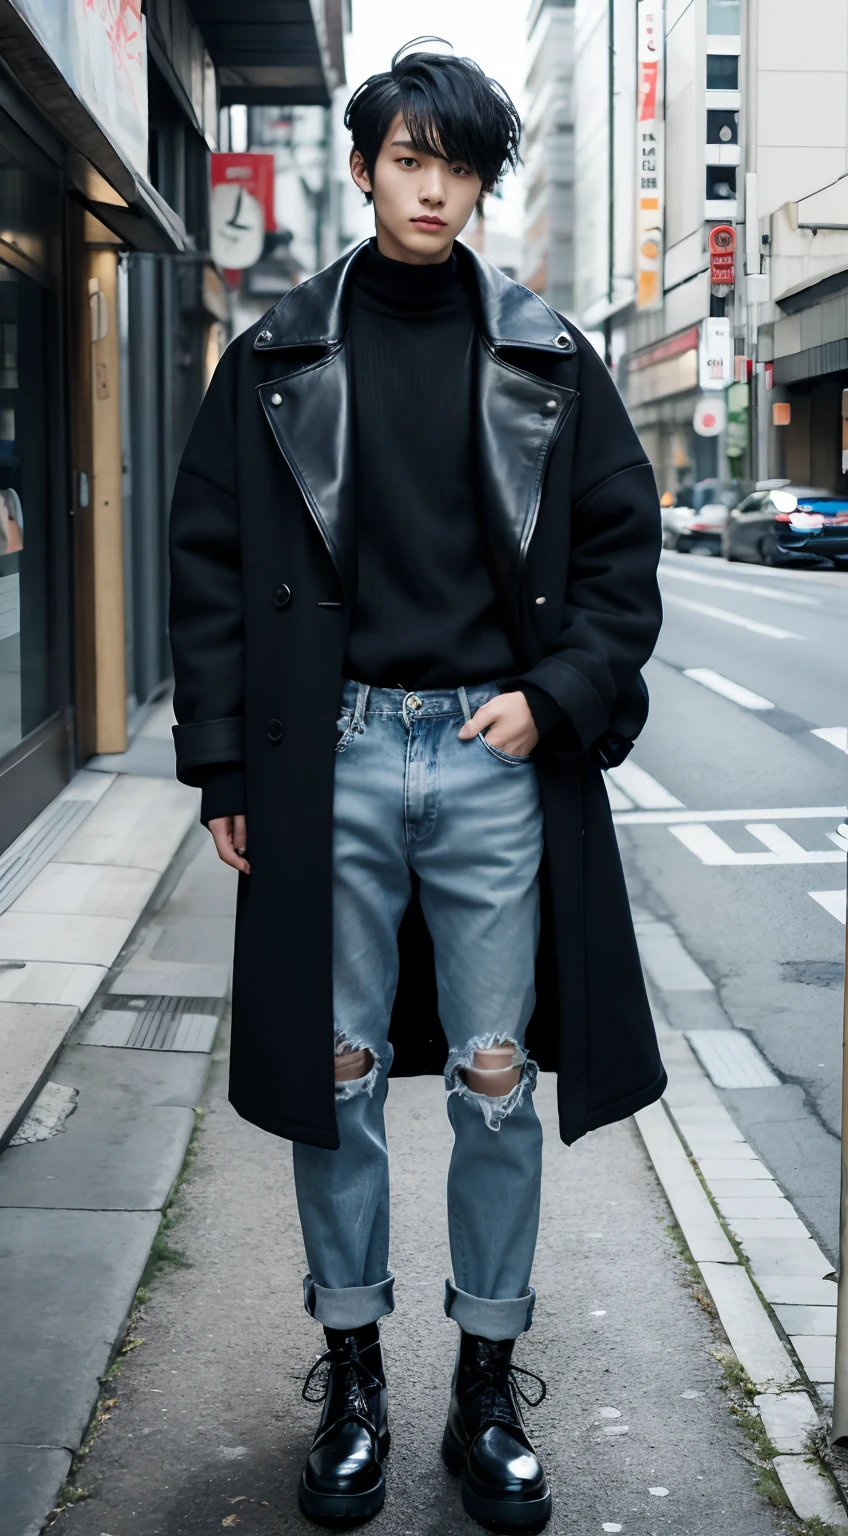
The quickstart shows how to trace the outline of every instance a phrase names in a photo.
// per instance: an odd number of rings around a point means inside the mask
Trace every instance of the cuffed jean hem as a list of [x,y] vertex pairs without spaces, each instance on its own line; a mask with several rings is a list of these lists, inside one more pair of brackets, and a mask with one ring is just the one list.
[[315,1282],[311,1274],[307,1273],[303,1282],[305,1310],[324,1326],[338,1330],[354,1330],[377,1321],[394,1311],[394,1275],[389,1273],[384,1281],[368,1286],[336,1288],[326,1288]]
[[445,1287],[445,1314],[456,1322],[464,1332],[496,1341],[516,1338],[531,1327],[536,1295],[535,1291],[531,1286],[526,1295],[518,1298],[492,1299],[477,1297],[460,1289],[448,1278]]

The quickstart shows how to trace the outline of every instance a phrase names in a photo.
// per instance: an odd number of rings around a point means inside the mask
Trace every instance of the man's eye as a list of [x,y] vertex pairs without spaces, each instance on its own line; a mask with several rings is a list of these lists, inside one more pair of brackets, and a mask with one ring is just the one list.
[[413,157],[401,157],[400,163],[405,167],[414,167],[417,163]]
[[458,165],[451,168],[454,174],[465,176],[472,174],[467,166]]

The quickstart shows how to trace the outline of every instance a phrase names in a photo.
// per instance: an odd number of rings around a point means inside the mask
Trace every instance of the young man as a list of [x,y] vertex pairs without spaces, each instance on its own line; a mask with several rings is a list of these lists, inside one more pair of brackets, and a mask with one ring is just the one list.
[[378,1321],[393,1309],[384,1107],[389,1066],[409,1074],[444,1070],[454,1145],[446,1195],[452,1266],[444,1307],[461,1332],[442,1452],[470,1514],[485,1525],[541,1526],[550,1514],[551,1494],[518,1412],[511,1351],[534,1311],[530,1278],[539,1212],[541,1134],[532,1099],[538,1065],[558,1068],[561,1133],[566,1143],[659,1097],[666,1085],[646,1000],[601,769],[624,759],[648,711],[639,673],[658,635],[660,521],[652,472],[607,372],[590,345],[541,300],[456,242],[480,200],[517,156],[519,121],[510,99],[468,59],[404,51],[351,98],[352,177],[374,205],[377,236],[285,296],[257,327],[233,342],[216,373],[184,456],[172,510],[172,613],[178,776],[203,788],[202,813],[224,861],[240,871],[233,995],[231,1102],[250,1121],[294,1142],[294,1171],[307,1260],[304,1301],[327,1335],[325,1409],[300,1483],[300,1508],[313,1519],[364,1519],[382,1507],[389,1434]]

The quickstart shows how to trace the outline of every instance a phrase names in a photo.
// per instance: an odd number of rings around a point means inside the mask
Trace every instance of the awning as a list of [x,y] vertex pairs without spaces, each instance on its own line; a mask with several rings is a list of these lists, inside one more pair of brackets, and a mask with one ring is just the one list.
[[331,0],[237,0],[188,0],[218,74],[221,105],[330,105],[332,88],[344,80],[342,56],[342,7]]

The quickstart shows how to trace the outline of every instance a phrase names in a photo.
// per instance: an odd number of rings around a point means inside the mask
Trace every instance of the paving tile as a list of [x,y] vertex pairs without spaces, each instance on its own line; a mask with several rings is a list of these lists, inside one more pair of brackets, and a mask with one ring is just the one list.
[[138,963],[133,961],[126,968],[116,971],[108,991],[128,995],[151,995],[224,998],[229,994],[230,964],[194,965],[168,961],[157,962],[144,960]]
[[73,863],[114,864],[152,869],[160,873],[166,869],[184,836],[196,819],[200,793],[174,781],[122,775],[116,779],[85,821],[62,848],[60,856],[63,861]]
[[87,1006],[106,975],[107,967],[81,964],[28,961],[15,968],[0,967],[0,1000],[28,1003],[71,1005],[81,1010]]
[[815,1390],[817,1395],[825,1405],[832,1410],[834,1403],[834,1387],[833,1383],[816,1383]]
[[807,1392],[761,1393],[755,1399],[765,1430],[773,1444],[780,1453],[799,1454],[807,1450],[809,1433],[818,1427],[818,1416]]
[[234,937],[234,916],[230,914],[218,917],[171,917],[169,912],[167,924],[157,927],[156,938],[149,950],[151,960],[206,965],[213,965],[232,953]]
[[708,1184],[712,1185],[713,1180],[718,1181],[736,1179],[770,1181],[773,1175],[755,1156],[749,1160],[743,1160],[736,1157],[722,1158],[710,1156],[699,1159],[701,1171]]
[[46,1075],[68,1032],[78,1017],[77,1008],[31,1004],[0,1002],[0,1147],[4,1144]]
[[94,804],[104,796],[115,781],[117,775],[97,772],[84,768],[78,771],[60,794],[58,799],[87,799]]
[[779,1238],[747,1243],[745,1251],[755,1276],[760,1273],[772,1275],[783,1274],[801,1276],[811,1275],[822,1279],[832,1268],[830,1262],[810,1237],[804,1240],[791,1237],[783,1241]]
[[75,914],[121,917],[137,920],[155,888],[159,877],[154,871],[130,867],[75,864],[55,859],[46,865],[11,906],[10,911],[49,914]]
[[782,1326],[789,1335],[796,1334],[810,1336],[836,1336],[836,1307],[835,1303],[831,1306],[777,1305],[774,1310]]
[[[798,1219],[792,1203],[781,1195],[759,1186],[757,1196],[753,1198],[736,1198],[732,1195],[721,1197],[718,1201],[722,1213],[726,1220],[731,1221],[738,1219],[784,1219],[793,1221]],[[716,1193],[714,1187],[711,1192]]]
[[674,1117],[681,1126],[692,1125],[726,1127],[728,1133],[735,1131],[740,1134],[733,1119],[721,1104],[716,1095],[715,1105],[705,1106],[695,1106],[673,1110]]
[[702,1262],[700,1268],[718,1312],[720,1320],[740,1361],[753,1382],[760,1387],[789,1385],[798,1381],[797,1373],[786,1350],[777,1335],[743,1266]]
[[816,1382],[833,1382],[835,1373],[835,1356],[836,1342],[835,1337],[800,1335],[791,1335],[791,1342],[810,1380]]
[[741,1131],[731,1125],[710,1120],[690,1122],[683,1119],[679,1113],[673,1117],[693,1151],[696,1143],[707,1149],[704,1155],[734,1155],[730,1152],[725,1153],[711,1150],[717,1147],[723,1148],[738,1144],[747,1145]]
[[830,1306],[836,1303],[836,1285],[832,1282],[810,1275],[773,1274],[757,1273],[756,1278],[757,1286],[768,1301],[773,1305],[781,1304],[809,1306]]
[[179,1171],[195,1120],[193,1108],[200,1100],[210,1059],[206,1055],[85,1046],[67,1047],[52,1072],[51,1080],[79,1090],[78,1104],[61,1133],[44,1141],[7,1148],[0,1159],[0,1207],[95,1210],[156,1210],[163,1205]]
[[73,962],[107,967],[113,962],[131,932],[138,914],[132,918],[101,916],[54,915],[10,910],[0,916],[0,959],[14,959]]
[[159,1212],[130,1212],[12,1210],[4,1213],[0,1227],[0,1291],[6,1316],[14,1318],[14,1328],[3,1329],[3,1391],[0,1395],[0,1443],[70,1447],[79,1445],[98,1392],[98,1378],[107,1368],[112,1350],[122,1330],[159,1221]]
[[39,1536],[46,1518],[53,1507],[57,1490],[65,1480],[71,1461],[71,1454],[63,1448],[44,1445],[0,1445],[0,1508],[7,1536]]
[[774,1179],[728,1178],[707,1178],[707,1180],[712,1194],[723,1210],[725,1201],[730,1199],[739,1200],[743,1199],[756,1200],[779,1197],[781,1193]]
[[718,1141],[714,1139],[704,1138],[692,1131],[686,1138],[692,1152],[700,1163],[720,1161],[747,1162],[757,1161],[757,1154],[743,1138],[736,1141]]
[[848,1528],[848,1518],[829,1479],[802,1456],[781,1456],[775,1458],[774,1466],[796,1513],[803,1520],[819,1519],[825,1524],[840,1529]]
[[764,1218],[750,1217],[729,1219],[728,1224],[746,1251],[748,1243],[755,1244],[774,1238],[791,1237],[802,1242],[811,1235],[798,1216],[782,1218]]

